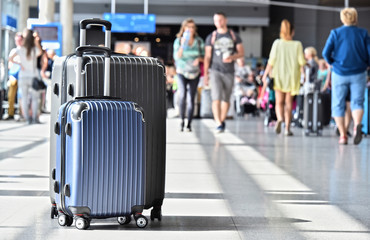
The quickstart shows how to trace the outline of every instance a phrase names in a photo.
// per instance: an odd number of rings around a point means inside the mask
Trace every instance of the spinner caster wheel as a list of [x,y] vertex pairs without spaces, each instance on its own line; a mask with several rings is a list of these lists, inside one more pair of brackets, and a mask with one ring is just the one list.
[[84,218],[83,218],[80,217],[76,219],[76,224],[75,224],[77,229],[81,230],[85,230],[86,229],[90,226],[89,222],[90,221]]
[[68,219],[66,215],[64,214],[59,214],[58,219],[58,224],[61,226],[66,226],[68,221]]
[[135,216],[136,223],[137,227],[141,228],[145,228],[147,226],[148,222],[147,218],[144,216],[140,214],[140,215]]
[[121,225],[125,225],[130,223],[131,221],[131,217],[130,215],[126,215],[126,216],[119,217],[117,218],[117,222]]

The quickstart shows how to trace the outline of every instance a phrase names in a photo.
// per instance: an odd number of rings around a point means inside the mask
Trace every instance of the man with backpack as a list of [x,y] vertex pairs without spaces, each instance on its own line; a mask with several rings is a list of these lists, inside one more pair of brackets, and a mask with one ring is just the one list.
[[225,129],[225,121],[230,104],[230,97],[232,93],[234,81],[234,62],[239,58],[244,57],[244,50],[241,38],[232,30],[227,28],[227,18],[225,14],[221,12],[216,12],[213,17],[215,27],[216,25],[216,30],[210,34],[208,36],[206,40],[204,64],[204,82],[205,86],[211,85],[212,107],[213,116],[217,124],[216,132],[222,133]]

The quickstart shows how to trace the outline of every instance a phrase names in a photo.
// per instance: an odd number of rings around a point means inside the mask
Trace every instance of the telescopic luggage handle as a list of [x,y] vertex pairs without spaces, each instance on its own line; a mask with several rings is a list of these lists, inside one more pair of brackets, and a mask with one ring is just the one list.
[[83,54],[88,52],[99,53],[103,53],[104,55],[105,60],[104,83],[104,96],[109,96],[110,92],[110,65],[111,49],[106,47],[93,46],[89,46],[85,45],[87,46],[81,46],[76,48],[77,65],[76,70],[76,97],[79,97],[83,96],[84,90],[84,86],[82,83],[82,74],[83,76],[82,69],[82,63],[83,59],[82,58]]
[[91,25],[104,26],[106,31],[105,32],[105,47],[110,48],[111,42],[111,30],[112,24],[108,21],[97,18],[94,18],[90,19],[85,19],[80,21],[80,46],[86,45],[86,30],[87,26]]

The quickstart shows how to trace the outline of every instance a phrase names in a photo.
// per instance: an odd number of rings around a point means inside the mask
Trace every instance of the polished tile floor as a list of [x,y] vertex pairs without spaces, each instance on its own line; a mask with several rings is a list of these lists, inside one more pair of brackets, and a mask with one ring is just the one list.
[[[179,132],[179,119],[167,119],[167,157],[166,196],[163,207],[163,220],[152,222],[143,230],[138,229],[133,223],[125,226],[118,225],[115,219],[93,220],[89,230],[81,231],[73,227],[60,227],[57,222],[49,217],[50,205],[48,189],[48,143],[49,130],[48,115],[44,115],[41,119],[45,124],[29,125],[23,123],[0,121],[0,239],[179,239],[350,239],[370,239],[370,138],[366,138],[358,145],[337,146],[337,137],[331,128],[326,128],[321,137],[314,136],[306,137],[300,129],[293,129],[294,137],[276,136],[271,128],[264,127],[262,118],[250,118],[227,120],[226,132],[219,134],[214,133],[215,123],[210,119],[194,120],[192,132]],[[150,216],[146,210],[145,215]]]

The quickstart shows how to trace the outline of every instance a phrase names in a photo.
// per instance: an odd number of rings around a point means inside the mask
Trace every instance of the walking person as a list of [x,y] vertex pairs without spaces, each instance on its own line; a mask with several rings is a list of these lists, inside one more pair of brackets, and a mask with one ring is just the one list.
[[173,46],[174,50],[173,55],[175,60],[176,70],[178,77],[178,88],[180,96],[180,114],[181,120],[180,131],[184,131],[185,121],[185,109],[187,106],[187,119],[186,130],[190,132],[192,131],[191,124],[193,116],[195,96],[197,92],[197,88],[200,77],[200,62],[203,62],[204,50],[204,42],[198,35],[195,23],[193,19],[190,18],[183,21],[179,32]]
[[[27,29],[23,31],[23,43],[21,47],[17,49],[9,59],[9,62],[18,64],[22,67],[19,73],[19,81],[18,83],[21,90],[22,98],[22,112],[23,116],[29,124],[36,123],[38,122],[37,117],[38,112],[39,96],[39,92],[32,88],[32,82],[34,77],[39,77],[39,74],[37,70],[37,58],[41,53],[41,47],[35,39],[32,30]],[[32,116],[29,116],[29,94],[31,95],[32,109]],[[18,55],[19,57],[19,61],[15,60]]]
[[293,134],[290,129],[290,127],[292,116],[292,111],[293,97],[299,94],[301,74],[304,74],[304,65],[306,64],[303,52],[303,48],[300,41],[293,40],[294,32],[294,27],[288,20],[284,19],[281,23],[280,32],[280,39],[274,40],[267,65],[262,79],[264,84],[261,93],[262,97],[267,86],[267,76],[269,75],[273,80],[273,84],[275,92],[276,103],[275,104],[275,109],[277,117],[277,122],[275,126],[275,130],[276,134],[280,134],[282,122],[285,120],[285,136],[292,136]]
[[364,92],[366,87],[367,75],[366,71],[370,64],[370,38],[367,30],[357,27],[358,17],[357,11],[353,8],[345,8],[340,12],[340,16],[343,26],[336,28],[331,31],[324,48],[322,54],[325,59],[332,67],[332,114],[340,133],[339,144],[347,144],[348,140],[347,131],[344,118],[346,106],[346,97],[350,91],[350,107],[352,111],[352,116],[354,123],[354,129],[353,133],[354,139],[354,144],[358,144],[362,141],[361,123],[363,115]]
[[216,131],[220,133],[224,131],[226,126],[225,122],[230,104],[230,97],[232,93],[234,81],[234,62],[239,58],[244,57],[244,49],[241,38],[232,30],[227,28],[227,18],[225,14],[220,12],[214,14],[213,19],[216,30],[209,34],[206,40],[204,67],[204,85],[206,86],[211,85],[212,109],[214,119],[217,125]]
[[[18,82],[20,69],[20,65],[9,62],[9,70],[8,91],[8,106],[9,104],[8,111],[8,116],[5,120],[12,120],[14,119],[15,109],[15,103],[18,87]],[[9,56],[11,56],[22,46],[23,38],[22,34],[23,33],[19,32],[15,34],[15,43],[16,47],[11,50],[9,54]]]

